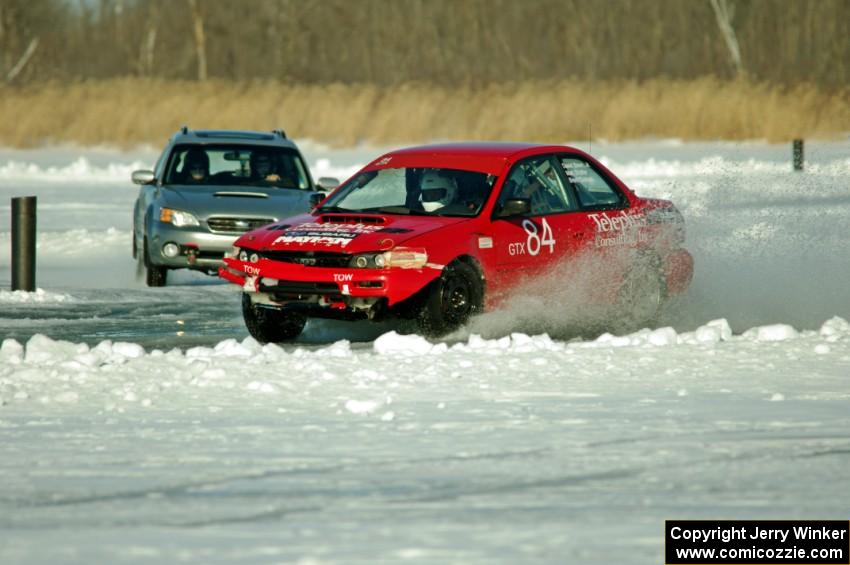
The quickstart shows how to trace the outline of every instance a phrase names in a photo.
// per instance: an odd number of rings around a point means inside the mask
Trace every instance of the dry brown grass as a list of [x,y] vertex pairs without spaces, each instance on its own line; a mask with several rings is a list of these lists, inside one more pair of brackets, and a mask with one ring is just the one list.
[[116,144],[127,146],[143,143],[159,145],[183,123],[199,128],[285,129],[291,136],[347,145],[361,141],[390,144],[446,139],[563,141],[585,139],[592,125],[593,138],[615,140],[652,136],[688,139],[760,139],[783,141],[797,137],[827,138],[850,131],[850,89],[831,93],[810,85],[786,88],[745,81],[727,82],[709,78],[692,81],[658,80],[640,83],[537,82],[449,88],[418,83],[386,88],[372,85],[293,85],[276,82],[182,82],[129,78],[68,84],[52,83],[13,88],[0,86],[0,144],[8,146],[33,146],[47,143]]

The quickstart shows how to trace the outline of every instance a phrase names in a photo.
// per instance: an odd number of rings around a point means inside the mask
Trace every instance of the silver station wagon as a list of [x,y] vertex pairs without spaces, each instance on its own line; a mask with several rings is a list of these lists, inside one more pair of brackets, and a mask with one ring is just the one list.
[[284,218],[306,212],[339,183],[336,179],[324,178],[315,183],[297,146],[280,129],[271,132],[192,130],[184,127],[172,137],[159,158],[153,171],[143,170],[132,172],[132,181],[141,186],[134,208],[132,253],[145,273],[146,284],[152,287],[165,286],[168,270],[186,268],[214,274],[237,237],[243,233]]

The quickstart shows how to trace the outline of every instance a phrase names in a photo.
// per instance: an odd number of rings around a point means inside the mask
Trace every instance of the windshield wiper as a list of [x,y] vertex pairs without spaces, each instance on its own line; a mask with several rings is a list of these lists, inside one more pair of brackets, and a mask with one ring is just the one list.
[[431,216],[433,214],[423,210],[419,210],[408,208],[404,206],[388,206],[384,207],[377,207],[358,210],[361,212],[370,212],[381,213],[398,214],[424,216]]
[[336,206],[324,206],[316,209],[316,211],[320,212],[341,213],[349,213],[356,211]]

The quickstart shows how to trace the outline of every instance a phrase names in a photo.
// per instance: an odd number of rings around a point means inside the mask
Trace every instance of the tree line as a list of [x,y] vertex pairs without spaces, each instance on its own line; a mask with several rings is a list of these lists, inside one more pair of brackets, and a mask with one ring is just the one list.
[[691,79],[707,76],[732,79],[737,76],[779,84],[811,83],[828,88],[842,88],[850,84],[850,0],[239,0],[0,0],[0,81],[15,84],[137,76],[171,79],[273,80],[300,84],[359,83],[390,85],[412,82],[472,86],[506,81]]

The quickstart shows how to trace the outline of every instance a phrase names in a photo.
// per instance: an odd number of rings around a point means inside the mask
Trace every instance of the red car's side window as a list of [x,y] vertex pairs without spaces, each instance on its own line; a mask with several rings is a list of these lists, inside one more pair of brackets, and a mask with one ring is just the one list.
[[628,206],[628,200],[613,183],[602,174],[589,162],[577,156],[571,155],[562,155],[557,158],[561,168],[567,180],[575,192],[580,205],[583,210],[596,210],[601,209],[624,208]]
[[553,155],[543,155],[526,159],[514,165],[505,181],[497,203],[498,210],[502,207],[507,200],[529,200],[530,210],[528,216],[537,216],[568,212],[578,209],[578,204],[572,192],[564,182],[557,170],[559,164]]

